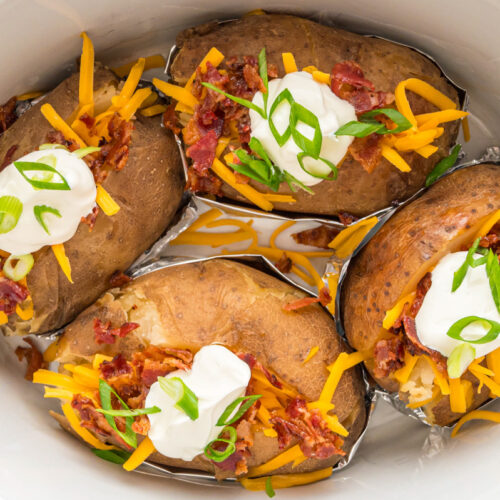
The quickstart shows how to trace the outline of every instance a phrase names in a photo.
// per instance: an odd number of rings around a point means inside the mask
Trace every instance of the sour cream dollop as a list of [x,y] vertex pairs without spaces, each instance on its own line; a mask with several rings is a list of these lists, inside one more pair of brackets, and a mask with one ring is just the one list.
[[[335,132],[343,125],[356,119],[355,109],[351,104],[335,95],[327,85],[315,81],[308,72],[293,72],[280,79],[274,79],[269,82],[269,93],[267,107],[268,113],[277,96],[285,89],[289,90],[294,100],[316,115],[318,119],[323,138],[320,156],[336,165],[345,155],[354,138],[350,136],[335,136]],[[310,186],[320,183],[322,179],[310,175],[302,169],[297,159],[297,155],[302,151],[296,144],[291,136],[281,148],[277,143],[270,129],[268,120],[264,118],[254,110],[250,110],[251,128],[251,136],[260,140],[273,163],[283,170],[288,172],[304,184]],[[290,122],[290,104],[284,99],[278,106],[272,115],[272,119],[279,133],[283,134]],[[305,158],[303,163],[308,171],[323,175],[327,175],[331,172],[330,168],[321,161],[310,158]],[[303,123],[298,123],[297,130],[309,139],[313,138],[313,129]],[[262,92],[257,92],[253,99],[253,103],[263,108],[263,96]]]
[[181,410],[175,408],[175,402],[161,388],[158,382],[153,383],[146,399],[146,407],[158,406],[162,412],[149,415],[151,427],[148,435],[157,450],[165,456],[189,461],[204,451],[206,445],[218,436],[223,428],[215,425],[228,405],[238,398],[244,396],[252,373],[248,365],[225,347],[218,345],[210,345],[202,348],[194,357],[192,368],[188,371],[179,370],[168,374],[166,378],[179,377],[198,398],[199,417],[193,421]]
[[[450,337],[446,334],[450,327],[458,320],[468,316],[477,316],[489,320],[500,322],[500,315],[495,305],[490,287],[485,264],[481,265],[475,268],[469,268],[463,282],[455,292],[451,292],[454,274],[465,261],[468,252],[463,252],[450,253],[439,262],[432,272],[432,284],[424,298],[423,304],[416,317],[416,328],[418,337],[422,344],[441,353],[448,358],[455,347],[463,342]],[[488,329],[476,321],[462,330],[462,338],[470,340],[475,340],[484,336]],[[500,336],[495,340],[485,344],[472,344],[476,351],[476,357],[480,357],[500,347]]]
[[[6,195],[17,197],[23,205],[23,210],[15,228],[8,232],[0,235],[0,249],[15,255],[21,255],[34,252],[47,245],[63,243],[71,238],[75,233],[82,218],[90,213],[95,205],[96,195],[96,187],[92,173],[84,161],[68,151],[56,148],[32,152],[15,161],[44,163],[43,157],[51,156],[55,158],[55,169],[64,177],[71,189],[67,190],[39,189],[35,188],[22,176],[13,163],[8,165],[0,174],[0,197]],[[61,217],[46,212],[42,217],[50,233],[49,235],[37,220],[34,213],[34,207],[44,205],[58,210]],[[60,182],[60,177],[54,174],[51,182]],[[25,172],[31,178],[37,172]]]

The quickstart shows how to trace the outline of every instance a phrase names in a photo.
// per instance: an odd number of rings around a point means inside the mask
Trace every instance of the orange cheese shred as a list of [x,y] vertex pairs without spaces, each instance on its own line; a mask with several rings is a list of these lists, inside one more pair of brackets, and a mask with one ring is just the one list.
[[316,355],[319,350],[319,346],[313,346],[309,351],[309,352],[306,357],[302,363],[302,364],[306,364],[308,362]]
[[296,199],[292,197],[294,196],[289,195],[285,195],[273,193],[263,193],[263,197],[267,200],[271,202],[292,203],[296,203]]
[[248,475],[250,477],[261,476],[269,473],[293,461],[304,456],[302,451],[299,445],[295,445],[273,458],[267,462],[261,465],[256,467],[250,468]]
[[374,216],[359,221],[343,230],[327,245],[334,250],[338,258],[345,258],[353,253],[368,233],[378,222],[378,218]]
[[65,253],[64,244],[57,244],[51,246],[53,252],[62,270],[70,283],[74,283],[71,276],[71,266],[68,258]]
[[156,451],[154,446],[152,442],[149,437],[145,437],[136,449],[128,459],[123,465],[123,468],[128,471],[132,471],[142,464],[150,455]]
[[394,376],[398,381],[401,385],[407,382],[418,360],[418,356],[413,356],[406,351],[405,350],[404,366],[396,371],[395,370]]
[[468,422],[472,420],[488,420],[496,423],[500,423],[500,413],[495,412],[491,411],[479,410],[474,410],[465,415],[458,421],[453,430],[450,437],[455,437],[463,425]]
[[465,413],[467,410],[466,394],[465,393],[464,387],[461,383],[460,378],[449,378],[450,394],[450,407],[452,412],[459,413]]
[[220,209],[216,208],[212,208],[198,216],[198,217],[186,230],[186,232],[193,232],[205,226],[219,217],[224,213]]
[[34,311],[33,304],[31,301],[30,303],[26,309],[23,309],[18,303],[16,306],[16,312],[19,317],[24,321],[26,321],[32,319]]
[[[155,68],[165,67],[166,63],[165,59],[162,55],[156,54],[158,55],[149,56],[145,58],[144,71]],[[112,70],[118,77],[122,78],[129,74],[129,73],[133,67],[138,61],[134,60],[121,66],[112,68]]]
[[435,381],[440,390],[442,395],[450,395],[450,390],[449,385],[446,377],[442,374],[433,360],[429,356],[424,356],[429,363],[431,367],[435,377]]
[[231,244],[247,240],[253,239],[253,235],[249,232],[245,230],[239,230],[234,232],[228,233],[193,232],[187,231],[183,232],[176,238],[169,243],[171,245],[195,245],[210,246],[214,248],[225,245],[231,245]]
[[104,444],[86,429],[81,427],[79,418],[73,409],[70,403],[66,403],[62,405],[62,410],[71,427],[82,439],[93,447],[102,450],[109,450],[114,449],[114,446]]
[[298,70],[293,54],[289,52],[285,53],[282,53],[282,55],[283,65],[286,73],[288,73],[297,72]]
[[[313,483],[330,477],[332,473],[332,467],[327,468],[311,472],[294,474],[276,475],[271,476],[271,484],[274,489],[280,489]],[[267,477],[257,478],[258,479],[245,478],[239,479],[240,482],[245,489],[252,491],[265,491],[268,478]]]
[[109,216],[113,216],[120,210],[120,206],[116,203],[110,195],[99,183],[96,187],[97,189],[96,202],[103,211],[105,215]]
[[500,219],[500,209],[498,209],[491,215],[490,215],[482,225],[477,234],[476,234],[474,239],[478,239],[477,238],[486,236],[493,227]]
[[141,88],[143,89],[138,89],[130,99],[119,111],[120,116],[125,120],[128,121],[133,117],[137,110],[141,106],[142,102],[150,96],[152,92],[150,88]]
[[500,384],[500,348],[499,348],[489,353],[486,357],[488,367],[494,374],[493,378],[496,383]]
[[401,155],[393,148],[385,144],[381,145],[382,156],[388,161],[401,171],[404,172],[410,172],[411,168]]
[[295,221],[291,220],[286,222],[285,222],[276,228],[271,235],[270,240],[270,247],[273,248],[277,248],[275,242],[277,237],[284,231],[295,224]]
[[411,305],[415,297],[416,293],[415,291],[406,295],[399,300],[394,307],[386,312],[382,325],[384,329],[389,330],[394,324],[401,314],[405,304]]
[[80,148],[84,148],[88,146],[70,127],[58,114],[55,110],[50,104],[47,103],[42,105],[41,112],[48,121],[52,127],[62,133],[66,140],[72,141],[79,145]]
[[194,113],[194,109],[197,105],[198,101],[192,93],[188,90],[182,87],[162,81],[157,78],[153,78],[153,84],[162,92],[167,96],[172,98],[178,101],[183,104],[191,110],[191,113]]
[[156,104],[145,108],[140,110],[140,114],[143,116],[148,117],[156,116],[165,112],[168,106],[160,104]]
[[0,325],[5,324],[8,322],[8,317],[4,311],[0,311]]
[[80,108],[86,105],[91,105],[89,116],[93,116],[93,95],[94,73],[94,48],[92,42],[86,33],[82,31],[81,36],[83,39],[83,45],[80,66],[79,95],[79,108]]

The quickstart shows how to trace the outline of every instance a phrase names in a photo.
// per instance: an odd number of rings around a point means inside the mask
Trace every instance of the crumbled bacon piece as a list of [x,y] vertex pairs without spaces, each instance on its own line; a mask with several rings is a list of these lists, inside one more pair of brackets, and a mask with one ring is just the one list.
[[100,364],[99,369],[102,376],[105,380],[109,380],[123,375],[132,373],[132,367],[122,355],[118,354],[110,361],[104,361]]
[[15,312],[16,305],[22,303],[28,297],[29,293],[25,287],[5,277],[0,277],[0,311],[3,311],[7,316]]
[[86,216],[81,218],[81,222],[88,225],[89,226],[89,230],[90,232],[94,228],[99,211],[99,207],[95,206],[90,213]]
[[366,79],[360,66],[353,61],[346,61],[335,64],[331,72],[331,89],[340,98],[348,101],[354,106],[355,110],[358,115],[374,109],[381,108],[394,102],[394,95],[389,92],[376,91],[372,82]]
[[194,144],[187,149],[186,155],[193,160],[193,164],[192,168],[197,171],[200,175],[204,175],[206,171],[210,168],[215,158],[215,152],[218,139],[215,130],[211,130],[203,136]]
[[103,323],[99,318],[95,318],[94,321],[93,326],[95,334],[95,340],[97,344],[114,344],[117,338],[123,338],[131,332],[139,327],[138,323],[131,322],[127,322],[120,326],[115,328],[111,327],[111,322]]
[[17,119],[16,109],[17,99],[14,95],[6,102],[0,106],[0,133],[5,132]]
[[13,145],[8,149],[2,162],[0,165],[0,172],[12,162],[12,158],[14,154],[18,148],[18,145]]
[[253,369],[255,366],[257,362],[256,357],[249,353],[241,353],[237,355],[239,356],[238,357],[249,365],[250,369]]
[[387,376],[403,366],[404,362],[404,344],[399,336],[389,339],[383,339],[377,342],[374,351],[374,358],[375,364],[374,369],[374,373],[376,377],[382,378]]
[[319,297],[321,305],[325,307],[329,304],[331,303],[332,299],[328,286],[324,286],[320,289],[319,293]]
[[427,272],[417,285],[415,298],[410,309],[410,313],[411,317],[415,318],[421,307],[423,303],[425,296],[430,288],[432,284],[431,272]]
[[202,176],[197,173],[193,168],[188,168],[188,175],[187,188],[194,193],[198,193],[211,194],[217,196],[222,196],[222,182],[220,178],[214,175],[211,171],[207,171],[206,175]]
[[110,285],[112,288],[121,287],[131,281],[131,278],[125,274],[121,271],[117,270],[113,274],[110,279]]
[[50,130],[47,134],[47,141],[52,144],[58,144],[62,145],[66,147],[71,151],[77,150],[80,146],[75,142],[71,140],[66,140],[62,132],[54,130]]
[[20,346],[16,348],[15,353],[19,360],[21,362],[24,358],[27,362],[27,366],[24,378],[29,381],[33,381],[33,374],[38,370],[43,368],[47,368],[47,363],[44,362],[43,356],[39,350],[36,346],[30,337],[23,338],[24,342],[28,343],[30,347],[26,347]]
[[316,227],[292,234],[293,239],[299,244],[313,246],[327,249],[329,244],[340,231],[339,229],[323,224]]
[[368,173],[371,173],[379,163],[382,157],[382,150],[380,144],[381,136],[377,134],[371,134],[362,138],[356,138],[351,144],[348,149],[349,152],[355,160],[359,162]]
[[338,214],[338,215],[340,222],[345,226],[347,226],[359,220],[359,217],[356,216],[348,213],[349,212],[342,212]]
[[181,126],[178,119],[177,114],[175,110],[176,105],[177,104],[173,103],[168,106],[163,115],[163,123],[164,127],[171,130],[174,134],[179,135],[181,130]]
[[235,172],[235,175],[236,183],[241,184],[248,184],[250,181],[250,177],[247,176],[239,172]]
[[292,265],[292,260],[287,256],[285,252],[284,251],[281,257],[278,261],[277,261],[275,265],[278,270],[283,273],[288,273],[291,271]]
[[278,441],[281,450],[289,445],[293,437],[300,438],[299,445],[304,455],[310,458],[324,459],[334,455],[345,455],[345,453],[341,448],[343,444],[342,438],[330,430],[326,421],[322,417],[318,409],[308,410],[306,401],[299,396],[290,401],[286,409],[286,419],[272,412],[270,421],[278,434]]
[[95,118],[91,117],[88,113],[85,113],[78,118],[78,119],[83,122],[88,129],[91,130],[95,124]]
[[483,248],[489,248],[495,253],[500,253],[500,223],[494,226],[486,236],[482,237],[480,241],[479,246]]

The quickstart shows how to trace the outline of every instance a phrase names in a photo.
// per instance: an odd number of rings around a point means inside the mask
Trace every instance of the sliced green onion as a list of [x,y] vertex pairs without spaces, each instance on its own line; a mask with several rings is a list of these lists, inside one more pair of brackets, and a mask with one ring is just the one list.
[[448,374],[450,378],[459,378],[476,357],[476,349],[469,343],[462,343],[455,347],[450,355],[447,360],[447,368]]
[[50,143],[46,143],[39,146],[39,150],[56,149],[62,149],[68,151],[70,150],[65,146],[61,144],[53,143],[55,144]]
[[191,420],[195,420],[199,417],[198,398],[184,382],[183,380],[178,377],[167,378],[165,377],[158,377],[158,382],[162,390],[168,394],[175,402],[175,407],[185,413]]
[[[301,167],[307,174],[317,178],[328,180],[335,180],[338,174],[337,167],[330,161],[323,158],[317,158],[317,160],[321,161],[327,165],[330,168],[331,172],[325,175],[323,174],[314,173],[306,169],[303,163],[303,158],[311,156],[306,153],[302,152],[297,155],[297,159]],[[330,174],[333,172],[333,175]]]
[[301,189],[312,195],[314,195],[314,194],[313,190],[308,187],[288,172],[284,171],[286,172],[283,172],[285,183],[286,181],[288,185],[293,192],[297,192],[296,191],[293,186],[295,185]]
[[466,257],[464,263],[460,267],[454,274],[452,286],[452,292],[456,291],[459,288],[466,276],[469,266],[474,266],[474,262],[473,255],[477,250],[480,242],[480,238],[477,238],[469,250]]
[[23,205],[21,201],[16,197],[12,196],[2,196],[0,199],[0,234],[7,233],[15,228],[21,215],[23,209]]
[[[360,116],[358,121],[352,121],[340,127],[334,134],[338,136],[352,136],[361,138],[375,133],[383,135],[386,134],[394,134],[402,132],[411,128],[411,122],[398,111],[392,108],[380,108],[365,113]],[[393,121],[397,126],[393,129],[389,129],[382,123],[376,120],[375,117],[381,114],[383,114]]]
[[59,211],[55,208],[44,205],[35,205],[34,208],[34,214],[36,219],[42,227],[46,232],[46,233],[50,235],[50,232],[43,217],[44,213],[49,213],[54,215],[60,218],[62,217]]
[[489,281],[490,287],[495,304],[499,313],[500,311],[500,265],[498,260],[498,256],[490,249],[488,255],[482,259],[486,259],[486,270]]
[[265,488],[266,493],[269,498],[273,498],[275,496],[275,492],[272,485],[272,478],[273,477],[269,476],[266,481]]
[[367,123],[372,123],[370,122],[380,123],[372,119],[381,114],[385,115],[387,117],[397,125],[397,127],[393,129],[388,129],[384,126],[381,130],[376,133],[381,134],[394,134],[402,132],[407,130],[413,127],[411,123],[405,116],[395,109],[391,108],[379,108],[381,109],[376,109],[363,113],[360,117],[360,121]]
[[[322,143],[322,134],[318,119],[316,115],[303,106],[296,102],[293,102],[291,106],[290,121],[291,133],[294,141],[301,150],[316,160],[320,154]],[[314,136],[312,140],[308,138],[298,131],[297,128],[298,123],[303,123],[314,129]]]
[[[52,190],[72,190],[66,180],[56,169],[49,165],[36,162],[20,162],[18,161],[13,164],[28,183],[29,182],[34,188]],[[50,182],[38,180],[28,177],[24,172],[51,172],[55,174],[60,178],[61,182]]]
[[453,149],[449,156],[446,157],[439,161],[433,169],[428,175],[425,182],[425,186],[430,186],[450,168],[456,163],[461,147],[458,143]]
[[51,166],[52,168],[56,168],[57,159],[54,154],[50,154],[39,158],[36,163],[40,163]]
[[131,455],[132,454],[122,450],[103,450],[93,448],[95,449],[91,449],[92,453],[98,457],[109,462],[116,464],[122,465],[128,460]]
[[[219,435],[219,437],[212,441],[205,447],[204,454],[211,460],[215,462],[222,462],[232,455],[236,450],[235,444],[237,437],[236,429],[232,427],[228,426],[223,429]],[[212,444],[219,442],[227,444],[226,448],[222,451],[214,449]],[[230,435],[229,439],[221,438],[225,433],[229,433]]]
[[364,123],[357,121],[350,121],[339,128],[335,133],[336,136],[350,136],[355,137],[362,138],[377,132],[383,128],[385,128],[383,124],[378,122],[376,123]]
[[202,82],[202,85],[216,92],[221,94],[237,103],[255,111],[261,115],[265,120],[266,116],[266,112],[251,101],[231,95],[223,91],[214,85],[210,83],[206,82]]
[[243,149],[238,149],[235,153],[239,160],[244,164],[248,165],[263,181],[266,185],[270,181],[271,177],[271,172],[266,162],[262,160],[258,160],[250,155]]
[[274,113],[277,108],[283,101],[287,101],[291,107],[294,102],[295,102],[292,95],[287,87],[276,97],[270,109],[269,114],[268,123],[273,136],[280,147],[282,147],[288,140],[292,132],[290,123],[282,135],[278,131],[272,119]]
[[100,147],[96,147],[88,146],[90,147],[81,148],[73,152],[74,155],[81,159],[82,158],[89,154],[100,151],[101,149]]
[[[450,328],[447,333],[448,336],[454,339],[473,344],[485,344],[494,341],[500,333],[500,323],[488,319],[475,316],[467,316],[455,322]],[[462,337],[462,332],[469,324],[479,322],[484,328],[488,330],[484,336],[476,340],[467,340]]]
[[14,281],[18,281],[22,279],[29,273],[32,268],[34,263],[34,257],[30,254],[20,256],[10,255],[7,259],[4,264],[3,271],[6,277]]
[[113,417],[134,417],[138,416],[143,415],[153,414],[161,412],[160,408],[156,406],[148,408],[137,409],[121,410],[111,410],[97,409],[97,411],[105,415],[109,415]]
[[[233,402],[229,404],[220,417],[217,422],[216,426],[224,426],[229,425],[235,422],[241,418],[246,412],[262,395],[251,395],[237,398]],[[240,408],[233,417],[229,418],[240,404],[241,404]]]
[[264,108],[264,112],[268,113],[267,112],[267,104],[269,91],[268,90],[268,79],[267,66],[266,51],[264,46],[260,52],[258,58],[259,69],[259,73],[264,85],[266,92],[263,93]]
[[[137,435],[132,429],[132,425],[134,421],[134,417],[125,417],[126,429],[124,433],[118,430],[114,417],[105,414],[104,416],[109,424],[118,435],[131,447],[136,448],[137,446]],[[102,408],[104,410],[113,410],[111,399],[111,395],[114,394],[124,410],[131,410],[111,386],[101,379],[99,379],[99,392]]]

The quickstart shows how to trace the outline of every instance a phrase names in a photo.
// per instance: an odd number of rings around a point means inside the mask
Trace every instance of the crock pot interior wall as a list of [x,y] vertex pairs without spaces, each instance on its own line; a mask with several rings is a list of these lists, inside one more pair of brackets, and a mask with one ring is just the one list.
[[[94,42],[98,56],[105,62],[125,62],[138,56],[161,52],[166,54],[179,29],[217,17],[228,18],[259,7],[309,14],[361,32],[375,33],[417,46],[433,55],[453,78],[470,92],[471,101],[473,142],[465,148],[471,157],[498,141],[497,113],[500,109],[500,68],[498,52],[500,2],[493,0],[460,1],[454,0],[351,0],[267,2],[245,1],[88,0],[84,1],[40,0],[0,0],[0,58],[3,70],[0,85],[0,101],[27,90],[47,89],[61,78],[80,52],[79,32],[87,29]],[[7,500],[34,498],[55,500],[64,499],[115,498],[128,499],[203,498],[210,499],[261,498],[265,495],[231,489],[199,488],[177,482],[124,473],[116,466],[99,461],[85,448],[59,430],[46,413],[51,402],[41,399],[41,391],[23,380],[20,366],[0,338],[0,378],[2,382],[2,396],[0,404],[0,499]],[[495,476],[484,471],[485,457],[498,455],[500,429],[481,426],[466,439],[454,441],[442,450],[437,436],[426,438],[428,429],[382,406],[353,465],[330,480],[307,487],[278,492],[279,498],[350,498],[378,497],[383,490],[385,499],[399,498],[403,488],[406,498],[436,498],[438,491],[447,498],[453,485],[453,498],[491,498],[488,493],[498,488]],[[483,477],[484,488],[476,481],[470,478]],[[455,474],[463,468],[468,474]]]

